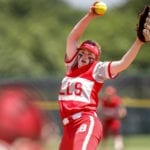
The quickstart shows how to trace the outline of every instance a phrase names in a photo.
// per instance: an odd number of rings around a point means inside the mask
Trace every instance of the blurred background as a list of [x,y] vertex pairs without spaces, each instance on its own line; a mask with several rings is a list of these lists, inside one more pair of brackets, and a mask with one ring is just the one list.
[[[62,131],[62,124],[60,120],[57,104],[57,98],[60,82],[65,72],[64,61],[66,38],[71,29],[77,22],[87,11],[91,4],[95,2],[94,0],[18,0],[0,0],[0,77],[0,102],[2,101],[1,106],[9,106],[9,108],[5,108],[3,112],[0,112],[0,116],[4,122],[0,121],[0,135],[3,147],[7,147],[10,143],[15,146],[26,142],[21,141],[27,141],[28,145],[31,144],[28,139],[32,139],[32,143],[40,145],[46,149],[57,150]],[[126,150],[130,149],[134,150],[134,140],[132,145],[132,140],[141,137],[146,141],[150,141],[150,119],[148,115],[150,112],[150,63],[149,59],[150,57],[149,49],[150,47],[149,43],[143,46],[139,54],[133,64],[124,72],[119,75],[115,80],[106,82],[104,86],[111,85],[115,86],[117,89],[119,94],[123,97],[124,103],[127,108],[128,113],[127,117],[123,120],[123,126],[122,131],[127,140],[126,143]],[[101,44],[102,48],[102,53],[101,60],[103,61],[120,59],[122,56],[129,48],[136,37],[136,27],[139,13],[146,4],[150,4],[149,0],[103,0],[108,6],[108,10],[105,16],[98,18],[90,24],[81,40],[90,39],[94,40]],[[8,116],[4,112],[8,112],[10,107],[16,108],[18,114],[21,114],[17,107],[15,101],[13,107],[9,103],[16,100],[10,100],[13,99],[28,99],[28,101],[32,102],[29,106],[34,105],[34,109],[38,110],[38,119],[39,120],[31,123],[38,125],[40,133],[29,135],[22,133],[23,130],[31,131],[33,127],[21,129],[13,138],[9,136],[9,143],[3,136],[3,131],[7,121],[12,119],[5,119],[5,115]],[[139,143],[135,149],[141,145],[143,150],[147,150],[150,145],[146,146],[146,143]],[[37,116],[30,111],[27,118],[31,118]],[[27,98],[18,97],[18,93],[23,93]],[[14,116],[10,124],[12,124],[17,120]],[[13,132],[15,130],[12,126],[5,129],[7,132],[11,127]],[[27,119],[21,122],[28,124],[29,120]],[[10,96],[8,91],[15,93]],[[20,126],[17,121],[15,126]],[[21,150],[19,148],[15,150]]]

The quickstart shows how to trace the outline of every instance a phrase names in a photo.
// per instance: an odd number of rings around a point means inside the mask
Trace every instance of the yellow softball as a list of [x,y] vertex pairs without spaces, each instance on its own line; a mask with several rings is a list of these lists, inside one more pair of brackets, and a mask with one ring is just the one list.
[[107,10],[107,6],[106,3],[105,3],[101,1],[102,2],[96,2],[94,6],[94,10],[96,14],[100,15],[104,15],[105,14]]

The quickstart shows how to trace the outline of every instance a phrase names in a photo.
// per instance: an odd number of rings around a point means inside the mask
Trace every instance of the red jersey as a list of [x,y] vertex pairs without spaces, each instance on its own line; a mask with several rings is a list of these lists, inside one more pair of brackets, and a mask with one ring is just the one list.
[[67,67],[67,71],[66,76],[62,79],[59,95],[59,104],[61,117],[63,118],[78,112],[85,111],[93,111],[95,112],[98,105],[98,94],[103,85],[105,80],[108,79],[112,78],[111,74],[110,73],[110,66],[111,62],[99,62],[95,61],[94,63],[78,68],[74,65],[76,60],[76,54],[70,62],[66,62]]
[[106,98],[102,98],[102,116],[104,120],[108,120],[118,118],[119,112],[118,112],[121,105],[122,101],[120,97],[116,95],[112,95],[110,99]]

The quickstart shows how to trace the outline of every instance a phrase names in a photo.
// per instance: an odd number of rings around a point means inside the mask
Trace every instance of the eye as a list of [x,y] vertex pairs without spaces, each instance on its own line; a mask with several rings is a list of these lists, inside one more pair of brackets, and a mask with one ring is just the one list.
[[83,55],[82,53],[79,53],[78,56],[79,57],[81,58]]
[[90,60],[94,60],[95,56],[94,58],[94,54],[93,56],[90,52],[88,55],[88,57]]
[[94,58],[90,56],[90,57],[87,58],[91,61],[94,61]]

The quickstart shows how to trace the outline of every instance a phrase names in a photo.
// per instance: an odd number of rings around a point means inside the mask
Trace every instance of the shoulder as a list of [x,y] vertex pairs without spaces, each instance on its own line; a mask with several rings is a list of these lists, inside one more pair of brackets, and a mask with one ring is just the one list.
[[93,70],[93,75],[94,79],[98,81],[99,82],[103,81],[110,78],[109,73],[108,67],[110,62],[103,62],[99,61],[101,62],[97,62],[94,67]]

